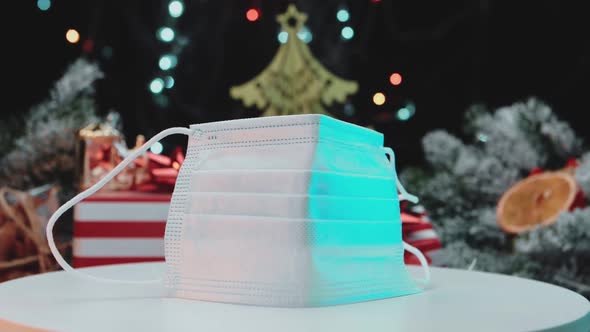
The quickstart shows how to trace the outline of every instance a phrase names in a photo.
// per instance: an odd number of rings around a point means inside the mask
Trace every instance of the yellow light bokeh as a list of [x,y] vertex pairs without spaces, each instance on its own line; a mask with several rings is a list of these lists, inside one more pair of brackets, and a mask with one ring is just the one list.
[[73,29],[69,29],[66,33],[66,40],[70,43],[74,44],[78,42],[80,40],[80,36],[77,30]]
[[378,92],[373,95],[373,102],[378,106],[380,106],[384,104],[386,100],[386,98],[384,94],[380,92]]

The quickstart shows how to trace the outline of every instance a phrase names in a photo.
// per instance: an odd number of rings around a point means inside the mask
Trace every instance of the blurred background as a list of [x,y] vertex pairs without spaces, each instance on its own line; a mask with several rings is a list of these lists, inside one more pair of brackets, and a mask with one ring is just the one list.
[[[16,18],[18,22],[5,33],[5,76],[13,78],[4,94],[5,106],[1,113],[2,119],[24,112],[47,97],[50,86],[76,58],[82,56],[97,62],[106,77],[96,82],[96,98],[99,115],[114,109],[121,114],[127,137],[131,140],[139,133],[150,136],[166,127],[260,115],[260,110],[244,107],[241,102],[230,98],[229,87],[247,82],[265,68],[278,49],[281,29],[275,18],[290,2],[309,15],[302,36],[318,60],[337,76],[359,82],[359,90],[347,103],[330,108],[332,115],[351,122],[372,127],[386,134],[387,143],[397,151],[401,166],[421,163],[420,139],[428,131],[438,127],[458,131],[466,108],[478,102],[496,108],[532,96],[542,99],[581,134],[586,135],[584,98],[589,87],[590,63],[589,21],[580,6],[570,2],[546,1],[447,1],[443,2],[378,0],[274,1],[255,0],[233,1],[184,0],[176,4],[169,1],[121,1],[27,0],[4,3],[4,22]],[[153,79],[172,77],[174,84],[161,92],[149,89]],[[376,105],[372,98],[379,91],[386,97],[383,105]],[[169,69],[167,60],[160,61],[166,55],[175,56],[175,66]],[[389,79],[395,72],[402,82],[394,86]],[[415,107],[415,114],[398,110]],[[73,30],[69,40],[66,34]]]

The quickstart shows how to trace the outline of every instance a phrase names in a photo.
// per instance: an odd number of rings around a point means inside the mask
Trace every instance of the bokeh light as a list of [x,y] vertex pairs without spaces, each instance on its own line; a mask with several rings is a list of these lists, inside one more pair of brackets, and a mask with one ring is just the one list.
[[170,89],[174,86],[175,82],[174,78],[171,76],[166,76],[164,80],[165,82],[165,88]]
[[156,142],[150,147],[150,151],[153,153],[157,154],[161,154],[163,151],[163,146],[160,142]]
[[308,27],[305,26],[301,28],[301,29],[297,34],[298,38],[304,42],[307,43],[311,42],[313,38],[312,34]]
[[168,54],[160,57],[159,61],[159,65],[160,69],[164,70],[168,70],[176,66],[177,62],[177,57],[174,55],[168,55]]
[[165,42],[170,42],[175,39],[175,34],[174,30],[168,27],[163,27],[158,30],[157,35],[158,39],[159,39]]
[[397,112],[397,118],[401,121],[406,121],[411,117],[411,113],[408,109],[404,107],[405,108],[400,108]]
[[169,3],[168,8],[169,13],[171,17],[177,18],[181,16],[183,14],[184,10],[184,5],[182,1],[176,0],[174,0]]
[[152,80],[149,86],[151,92],[155,94],[157,94],[161,93],[164,87],[164,81],[160,78],[156,78]]
[[350,16],[348,10],[344,9],[339,9],[336,15],[338,21],[342,22],[346,22],[349,20]]
[[246,13],[246,17],[248,21],[253,22],[257,21],[259,19],[260,15],[260,11],[254,8],[250,8]]
[[391,84],[395,86],[400,85],[402,82],[402,78],[401,74],[397,73],[392,73],[394,74],[391,74],[389,79]]
[[288,32],[284,31],[282,31],[278,33],[277,38],[279,42],[283,44],[287,42],[288,40],[288,36],[289,36]]
[[343,38],[347,40],[352,39],[354,36],[354,30],[350,27],[348,26],[346,26],[342,28],[341,33],[342,38]]
[[80,41],[80,35],[77,30],[73,29],[69,29],[66,33],[66,40],[70,43],[74,44]]
[[380,106],[384,104],[386,100],[386,99],[385,95],[381,92],[378,92],[374,94],[372,99],[374,104],[375,104],[378,106]]
[[42,11],[48,11],[51,6],[51,1],[49,0],[38,0],[37,3],[37,7]]

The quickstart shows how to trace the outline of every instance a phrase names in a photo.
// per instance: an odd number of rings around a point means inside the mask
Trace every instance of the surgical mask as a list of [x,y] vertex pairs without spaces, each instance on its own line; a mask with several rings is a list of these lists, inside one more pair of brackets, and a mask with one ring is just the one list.
[[[383,134],[325,116],[312,114],[245,119],[192,125],[188,128],[171,128],[161,132],[127,157],[104,178],[60,207],[50,219],[47,226],[47,236],[52,253],[63,269],[97,281],[118,282],[124,281],[94,277],[72,268],[63,258],[55,246],[52,229],[60,215],[78,202],[96,192],[154,143],[169,135],[182,134],[189,136],[186,158],[180,170],[171,200],[165,234],[165,256],[166,274],[163,279],[138,281],[134,283],[163,282],[169,290],[169,296],[199,300],[270,306],[293,307],[325,306],[387,298],[418,293],[421,289],[416,282],[428,283],[430,276],[427,261],[420,251],[402,241],[399,200],[404,199],[413,201],[417,198],[407,193],[397,178],[393,151],[383,146]],[[414,280],[404,265],[404,249],[418,257],[425,274],[424,280]]]

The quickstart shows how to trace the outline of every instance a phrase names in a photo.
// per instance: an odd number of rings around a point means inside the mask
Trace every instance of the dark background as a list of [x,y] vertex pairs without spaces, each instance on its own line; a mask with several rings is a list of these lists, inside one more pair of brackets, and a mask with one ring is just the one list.
[[[386,143],[395,148],[401,165],[421,163],[420,138],[428,131],[440,127],[459,133],[464,111],[473,103],[482,103],[494,108],[535,96],[549,104],[560,117],[568,121],[582,137],[590,136],[585,120],[589,111],[584,99],[590,92],[590,20],[582,2],[556,1],[417,1],[325,0],[321,1],[247,0],[184,0],[185,12],[179,19],[171,19],[167,10],[168,0],[95,1],[55,0],[48,11],[39,11],[36,0],[3,2],[3,37],[4,76],[9,89],[4,88],[1,120],[24,113],[33,105],[46,99],[52,82],[59,78],[68,64],[81,56],[97,60],[106,77],[97,83],[97,103],[102,114],[114,109],[121,114],[128,142],[133,143],[136,134],[152,135],[165,127],[259,115],[258,111],[244,108],[229,97],[229,87],[247,81],[261,71],[271,60],[279,45],[276,37],[279,29],[274,17],[291,2],[309,15],[307,24],[314,36],[309,48],[324,65],[338,76],[359,81],[360,91],[349,101],[354,107],[354,115],[345,115],[342,105],[332,109],[333,115],[344,120],[373,127],[386,135]],[[172,72],[176,82],[174,87],[157,98],[166,98],[167,107],[148,90],[149,81],[161,74],[157,64],[159,56],[174,49],[178,56],[178,65]],[[173,27],[186,45],[164,43],[156,39],[156,29],[167,24]],[[416,114],[407,122],[396,121],[395,111],[409,101],[416,105]],[[76,44],[66,43],[65,32],[69,27],[80,31],[81,41]],[[259,7],[263,16],[256,22],[246,21],[245,14],[249,7]],[[387,104],[377,107],[371,101],[371,95],[382,90],[388,97]],[[336,20],[336,11],[343,6],[349,9],[352,18],[345,24]],[[340,36],[340,30],[347,24],[355,29],[355,38],[345,42]],[[391,72],[400,72],[403,76],[403,85],[394,87],[388,83]]]

